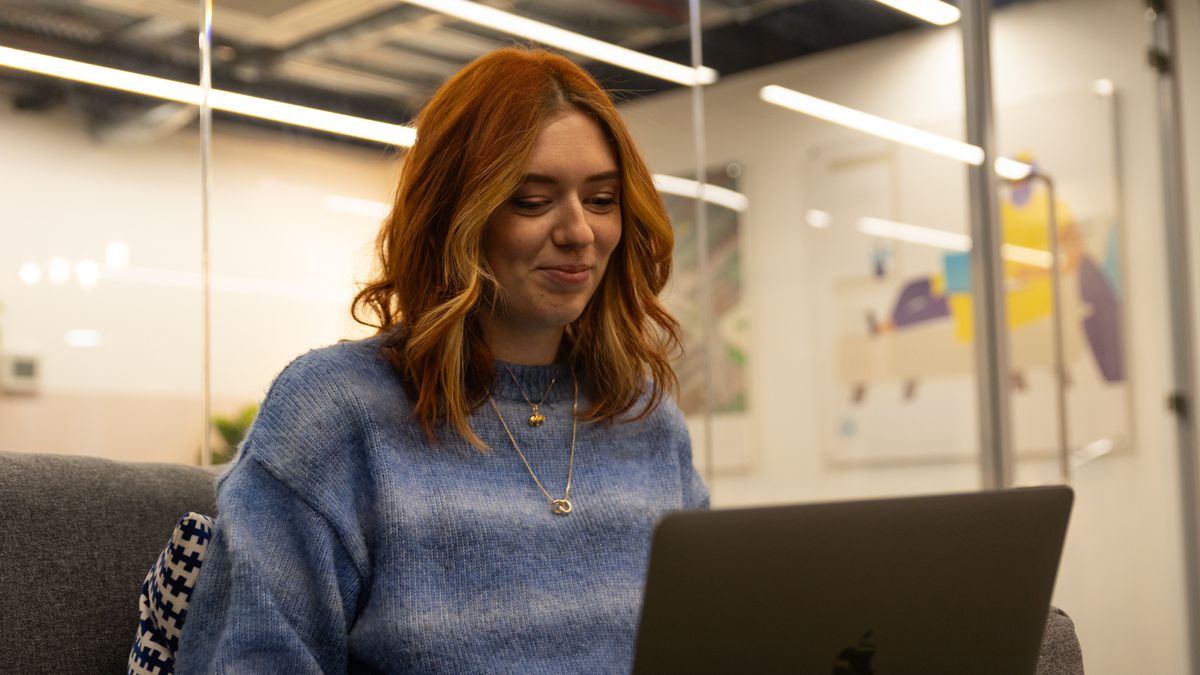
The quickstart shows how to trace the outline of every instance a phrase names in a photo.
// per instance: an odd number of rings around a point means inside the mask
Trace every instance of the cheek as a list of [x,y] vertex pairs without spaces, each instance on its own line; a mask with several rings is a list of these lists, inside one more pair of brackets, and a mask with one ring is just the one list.
[[605,258],[609,257],[619,243],[622,235],[622,226],[619,218],[613,222],[606,223],[601,227],[596,229],[596,246]]
[[505,227],[503,223],[497,223],[485,239],[483,250],[485,259],[494,272],[500,273],[515,266],[521,261],[529,257],[529,242],[514,233],[512,228]]

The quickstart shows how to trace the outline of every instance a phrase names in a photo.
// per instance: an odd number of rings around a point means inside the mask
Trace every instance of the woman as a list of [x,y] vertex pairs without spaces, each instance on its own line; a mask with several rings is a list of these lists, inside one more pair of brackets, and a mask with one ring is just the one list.
[[678,326],[656,299],[670,272],[673,233],[650,176],[606,92],[569,60],[541,51],[505,49],[477,59],[443,85],[418,117],[419,139],[407,155],[394,208],[378,237],[379,272],[355,300],[356,317],[373,314],[378,336],[313,351],[290,364],[273,384],[237,460],[218,487],[219,521],[191,604],[177,659],[178,673],[273,672],[599,673],[629,670],[651,532],[658,516],[675,509],[707,506],[707,493],[692,465],[690,442],[681,413],[665,394],[675,381],[667,357],[678,344]]

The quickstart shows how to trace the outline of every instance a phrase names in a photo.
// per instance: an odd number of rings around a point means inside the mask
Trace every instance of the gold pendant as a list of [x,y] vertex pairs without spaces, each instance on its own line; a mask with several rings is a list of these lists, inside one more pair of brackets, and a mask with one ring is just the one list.
[[541,414],[539,404],[532,404],[532,413],[528,419],[529,426],[534,427],[541,426],[544,422],[546,418]]
[[573,509],[572,503],[568,499],[564,498],[562,499],[553,500],[551,504],[552,508],[552,513],[556,515],[567,515],[571,513]]

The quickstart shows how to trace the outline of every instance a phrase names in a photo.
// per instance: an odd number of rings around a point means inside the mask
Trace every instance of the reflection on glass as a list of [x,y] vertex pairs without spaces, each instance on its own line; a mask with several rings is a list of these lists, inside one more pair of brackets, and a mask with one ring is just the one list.
[[[126,79],[157,78],[194,88],[196,79],[195,8],[149,24],[116,3],[50,3],[21,0],[0,0],[0,185],[4,186],[0,207],[0,364],[0,450],[97,455],[125,459],[197,462],[201,427],[199,387],[200,370],[198,176],[194,107],[156,97],[82,82],[98,72],[123,74]],[[40,64],[68,70],[37,72],[26,67]]]
[[[1166,283],[1161,162],[1153,72],[1144,62],[1150,36],[1142,9],[1115,0],[1016,7],[996,13],[993,48],[997,150],[1035,166],[1033,178],[998,186],[1004,242],[1040,252],[1058,271],[1026,261],[1006,260],[1011,353],[1013,430],[1021,485],[1062,481],[1059,455],[1066,454],[1077,502],[1054,600],[1074,617],[1090,673],[1188,672],[1185,600],[1178,489],[1172,423],[1162,401],[1170,387],[1169,314],[1165,309]],[[1137,590],[1120,599],[1109,591],[1119,587]],[[1086,21],[1102,11],[1105,21]]]

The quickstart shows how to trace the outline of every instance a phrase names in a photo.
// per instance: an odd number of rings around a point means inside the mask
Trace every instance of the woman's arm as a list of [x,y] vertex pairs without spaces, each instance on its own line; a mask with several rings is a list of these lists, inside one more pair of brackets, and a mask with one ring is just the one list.
[[252,457],[241,460],[222,486],[216,530],[187,612],[176,665],[177,675],[229,673],[346,673],[348,654],[347,643],[362,585],[360,573],[329,523]]
[[370,433],[365,411],[346,376],[356,366],[352,352],[336,347],[313,351],[290,364],[274,382],[231,469],[219,482],[215,532],[184,621],[176,669],[180,675],[223,673],[345,673],[348,660],[348,636],[356,618],[369,567],[368,543],[374,481],[364,460]]

